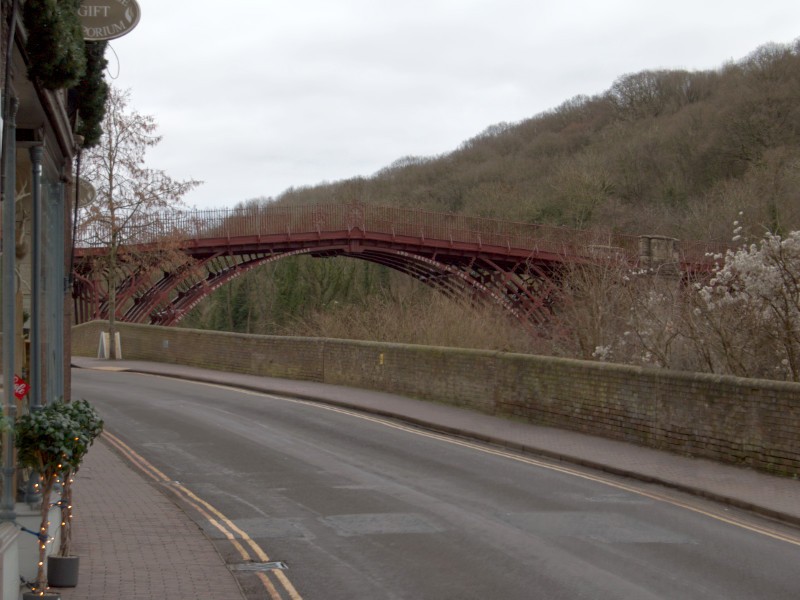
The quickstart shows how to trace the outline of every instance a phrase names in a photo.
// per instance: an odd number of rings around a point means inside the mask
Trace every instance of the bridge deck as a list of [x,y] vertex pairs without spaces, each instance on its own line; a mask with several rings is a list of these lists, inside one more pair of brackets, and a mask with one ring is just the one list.
[[[564,263],[618,261],[635,266],[641,253],[641,238],[594,230],[580,230],[402,208],[359,204],[332,204],[328,205],[278,206],[142,215],[128,225],[125,236],[129,241],[119,265],[117,318],[135,322],[175,323],[204,297],[229,280],[261,264],[292,255],[348,256],[383,264],[434,286],[451,295],[477,295],[502,305],[523,321],[530,320],[547,303],[546,293],[536,289],[560,265]],[[97,272],[97,259],[107,254],[108,229],[100,222],[83,229],[77,245],[74,293],[77,323],[92,318],[107,318],[108,292]],[[676,245],[675,263],[682,272],[707,271],[712,264],[708,254],[723,251],[718,245],[698,243]],[[167,267],[162,277],[154,278],[152,267],[146,274],[140,261],[126,260],[124,256],[164,253],[175,250],[187,257],[186,264]]]

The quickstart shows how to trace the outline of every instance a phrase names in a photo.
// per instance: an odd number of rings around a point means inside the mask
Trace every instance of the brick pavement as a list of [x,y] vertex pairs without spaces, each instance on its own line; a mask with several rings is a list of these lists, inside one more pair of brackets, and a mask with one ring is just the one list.
[[78,587],[58,589],[63,600],[94,600],[100,598],[113,598],[117,600],[147,600],[171,597],[198,600],[232,600],[244,598],[237,583],[208,538],[173,501],[132,468],[100,441],[91,448],[74,484],[75,519],[73,532],[75,553],[81,557]]

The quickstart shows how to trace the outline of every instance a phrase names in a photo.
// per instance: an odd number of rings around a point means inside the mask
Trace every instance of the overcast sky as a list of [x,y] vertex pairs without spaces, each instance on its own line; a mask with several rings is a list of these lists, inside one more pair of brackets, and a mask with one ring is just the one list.
[[277,196],[287,188],[370,175],[403,156],[429,156],[447,153],[495,123],[520,121],[555,107],[577,94],[591,95],[604,91],[621,75],[654,68],[713,69],[740,59],[767,42],[788,43],[800,37],[800,2],[796,0],[404,0],[139,0],[142,15],[139,25],[127,36],[111,42],[108,75],[118,87],[131,90],[131,107],[156,117],[164,140],[149,153],[148,164],[180,179],[195,178],[206,182],[186,197],[187,204],[202,208],[231,206],[249,198]]

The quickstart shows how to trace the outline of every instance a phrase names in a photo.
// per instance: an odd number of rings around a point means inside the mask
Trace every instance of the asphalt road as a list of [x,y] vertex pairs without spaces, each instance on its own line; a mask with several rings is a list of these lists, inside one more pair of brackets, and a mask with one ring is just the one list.
[[[573,473],[521,456],[371,417],[320,405],[209,385],[131,373],[78,370],[73,371],[73,394],[95,403],[106,422],[106,429],[216,512],[186,510],[211,537],[225,559],[235,566],[243,559],[217,522],[240,529],[274,561],[282,561],[299,599],[595,599],[795,599],[800,597],[800,547],[646,495],[625,488],[604,483],[587,471]],[[253,571],[235,571],[250,598],[270,598]],[[726,509],[709,503],[703,511],[724,516]]]

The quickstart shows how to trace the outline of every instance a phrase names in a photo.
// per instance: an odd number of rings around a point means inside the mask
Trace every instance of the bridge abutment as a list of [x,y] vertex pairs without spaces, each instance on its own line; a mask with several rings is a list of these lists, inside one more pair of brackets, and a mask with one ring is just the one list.
[[639,265],[644,268],[654,271],[657,275],[676,276],[680,273],[680,260],[678,250],[679,240],[667,236],[651,235],[639,236]]

